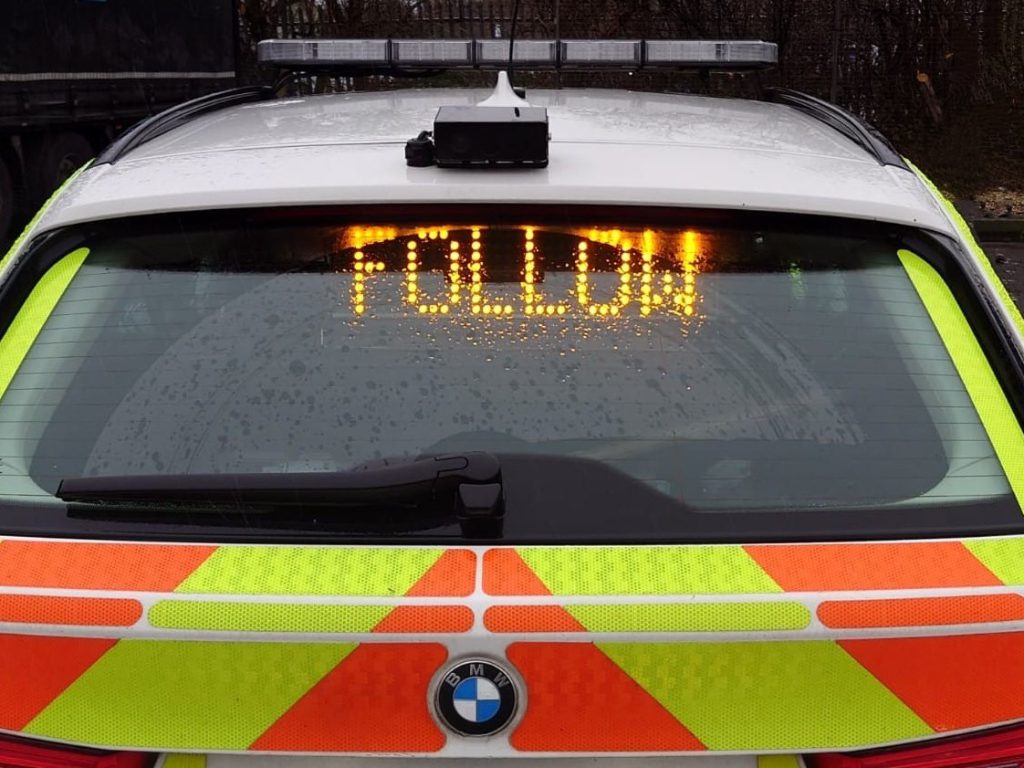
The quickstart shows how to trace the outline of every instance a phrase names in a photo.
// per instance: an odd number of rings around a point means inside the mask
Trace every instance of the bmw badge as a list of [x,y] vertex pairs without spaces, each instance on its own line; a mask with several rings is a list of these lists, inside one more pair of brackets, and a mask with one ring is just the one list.
[[466,736],[490,736],[500,731],[509,724],[517,710],[518,692],[512,677],[499,666],[488,661],[475,659],[460,662],[444,672],[437,683],[435,703],[440,720],[453,731]]

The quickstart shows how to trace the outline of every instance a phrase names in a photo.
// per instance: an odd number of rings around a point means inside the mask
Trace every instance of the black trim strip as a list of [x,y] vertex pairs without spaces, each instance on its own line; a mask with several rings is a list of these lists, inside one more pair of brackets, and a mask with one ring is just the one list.
[[780,88],[768,88],[767,92],[768,100],[792,107],[833,128],[865,149],[883,165],[891,165],[906,170],[910,170],[903,158],[884,135],[872,126],[846,110],[825,100],[795,90]]
[[109,164],[115,163],[129,152],[146,142],[201,115],[227,107],[274,98],[275,90],[268,86],[248,86],[221,91],[194,99],[174,106],[139,123],[123,134],[111,144],[96,158],[94,165]]

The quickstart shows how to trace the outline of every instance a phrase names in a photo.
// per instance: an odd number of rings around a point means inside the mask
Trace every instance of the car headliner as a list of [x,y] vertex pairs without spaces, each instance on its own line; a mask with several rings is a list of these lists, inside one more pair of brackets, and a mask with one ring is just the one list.
[[551,133],[550,164],[546,169],[470,170],[408,167],[404,160],[404,141],[431,127],[438,106],[477,103],[489,94],[482,89],[429,89],[287,98],[228,108],[199,117],[134,149],[115,163],[87,168],[40,220],[38,231],[90,220],[164,212],[265,206],[406,203],[554,203],[702,207],[833,215],[906,224],[953,234],[947,215],[911,171],[882,164],[842,134],[788,106],[747,100],[603,90],[535,91],[527,95],[533,105],[548,107]]

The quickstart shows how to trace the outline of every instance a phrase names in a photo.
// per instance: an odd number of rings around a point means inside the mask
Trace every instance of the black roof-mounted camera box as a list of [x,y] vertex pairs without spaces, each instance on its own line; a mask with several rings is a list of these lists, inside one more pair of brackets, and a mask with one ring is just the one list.
[[546,167],[548,163],[548,116],[545,108],[524,106],[446,106],[440,108],[435,119],[433,135],[437,165],[441,167]]

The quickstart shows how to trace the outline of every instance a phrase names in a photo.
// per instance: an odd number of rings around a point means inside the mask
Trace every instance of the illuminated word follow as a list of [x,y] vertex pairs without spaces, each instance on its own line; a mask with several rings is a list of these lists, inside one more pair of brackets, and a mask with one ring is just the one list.
[[[594,298],[593,275],[607,272],[592,269],[588,240],[580,240],[575,247],[575,286],[561,301],[543,293],[537,277],[537,245],[533,228],[524,229],[522,275],[518,295],[514,301],[507,297],[500,301],[485,295],[483,243],[479,227],[469,231],[468,249],[446,230],[424,231],[406,241],[402,302],[418,314],[445,315],[460,309],[478,315],[510,317],[519,309],[526,315],[554,316],[582,312],[592,316],[616,317],[632,304],[637,304],[643,316],[658,311],[693,317],[699,298],[696,288],[700,257],[699,235],[692,232],[681,233],[675,260],[679,267],[670,270],[656,269],[653,233],[645,232],[636,244],[628,238],[614,237],[618,253],[617,278],[614,294],[605,301]],[[428,240],[443,240],[447,249],[446,284],[444,292],[428,292],[421,284],[422,267],[419,243]],[[352,308],[355,315],[367,312],[367,282],[374,274],[386,271],[384,264],[369,257],[361,250],[355,250],[353,258]]]

